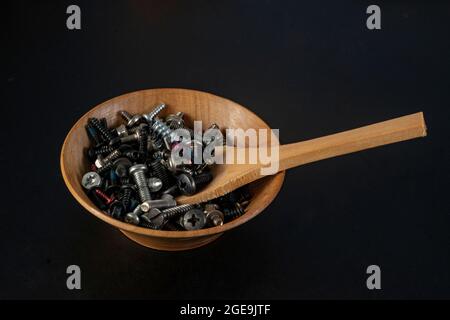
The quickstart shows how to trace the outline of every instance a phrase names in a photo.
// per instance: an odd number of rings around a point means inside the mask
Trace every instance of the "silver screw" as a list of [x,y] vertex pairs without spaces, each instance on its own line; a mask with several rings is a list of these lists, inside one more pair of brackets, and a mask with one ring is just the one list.
[[101,176],[97,173],[92,171],[85,174],[84,175],[82,178],[82,185],[85,189],[90,190],[94,188],[100,187],[101,183],[102,185],[102,180]]
[[152,177],[148,179],[148,186],[151,192],[156,192],[160,191],[163,185],[162,180],[156,177]]
[[147,114],[142,114],[143,118],[145,118],[149,124],[152,124],[155,118],[160,112],[166,108],[166,105],[163,103],[158,103],[151,112]]
[[166,122],[169,127],[170,128],[174,130],[176,129],[183,128],[184,126],[184,121],[183,116],[184,118],[184,113],[182,112],[178,112],[175,114],[171,114],[166,117]]
[[138,194],[141,201],[142,202],[152,200],[151,194],[147,184],[147,180],[145,176],[145,174],[147,170],[147,166],[143,164],[138,164],[129,168],[129,172],[138,188]]
[[176,205],[176,201],[172,195],[168,194],[164,194],[161,199],[155,200],[151,200],[143,202],[140,207],[143,212],[148,212],[150,209],[155,208],[159,208],[157,209],[164,208],[175,207]]
[[120,111],[119,112],[120,116],[127,122],[126,126],[130,128],[137,124],[142,118],[142,116],[140,115],[132,115],[128,112],[124,110]]

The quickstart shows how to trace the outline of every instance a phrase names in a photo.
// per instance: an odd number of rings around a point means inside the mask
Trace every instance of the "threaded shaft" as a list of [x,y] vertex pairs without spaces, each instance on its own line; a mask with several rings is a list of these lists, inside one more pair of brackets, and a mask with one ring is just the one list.
[[127,123],[131,120],[133,116],[128,112],[124,110],[120,111],[119,112],[119,113],[123,120],[127,122]]
[[177,223],[167,222],[164,227],[166,227],[164,228],[170,231],[184,231],[184,229],[179,225]]
[[130,178],[128,177],[122,177],[121,176],[120,181],[122,185],[130,184]]
[[152,175],[155,177],[159,178],[162,182],[163,184],[163,188],[168,187],[170,183],[170,179],[163,164],[162,164],[161,160],[155,160],[150,163],[150,167],[152,171]]
[[148,139],[148,134],[146,130],[142,129],[143,130],[140,130],[139,149],[139,154],[142,161],[140,162],[145,162],[147,155],[148,147],[147,149]]
[[105,165],[98,169],[97,170],[96,172],[101,175],[105,173],[113,167],[113,163],[111,162],[106,163]]
[[110,132],[105,128],[103,126],[100,121],[96,118],[90,118],[88,121],[100,134],[106,141],[109,141],[113,139],[114,137],[111,132]]
[[108,154],[114,151],[114,148],[110,146],[102,146],[94,150],[95,155],[101,155]]
[[158,119],[154,119],[153,122],[152,129],[156,136],[158,136],[162,138],[163,139],[169,139],[172,132],[172,131],[165,123]]
[[132,190],[131,188],[125,188],[123,191],[121,199],[121,200],[126,212],[127,211],[128,212],[130,205],[131,200]]
[[135,170],[132,174],[133,179],[138,188],[138,191],[139,199],[143,202],[147,201],[152,200],[149,188],[148,189],[147,180],[144,171],[140,170]]
[[108,204],[112,203],[113,199],[112,197],[109,197],[103,192],[99,189],[96,189],[94,192],[96,193],[98,197],[102,199],[105,203],[105,204],[109,205]]
[[185,204],[166,209],[161,212],[165,220],[167,220],[171,219],[192,209],[196,206],[195,205],[189,204]]
[[170,129],[174,130],[185,127],[184,126],[184,118],[183,120],[184,113],[182,112],[177,112],[176,114],[172,114],[166,117],[166,123]]
[[142,219],[141,218],[139,225],[139,226],[152,229],[157,229],[155,225],[149,222],[145,221]]
[[166,108],[166,105],[163,103],[161,103],[156,106],[155,107],[151,112],[145,115],[144,116],[148,122],[153,122],[155,118],[160,112]]
[[97,133],[96,129],[91,125],[90,124],[86,124],[85,127],[87,134],[91,142],[95,144],[93,145],[100,145],[102,142],[100,138]]
[[116,149],[113,151],[103,159],[104,164],[112,162],[120,157],[121,157],[122,153],[119,149]]
[[211,173],[209,172],[205,172],[193,177],[197,188],[199,188],[205,185],[211,181],[212,179],[213,178]]
[[238,203],[237,203],[233,205],[233,207],[224,208],[223,210],[224,218],[228,221],[234,220],[235,219],[243,215],[245,211],[244,210],[242,206]]

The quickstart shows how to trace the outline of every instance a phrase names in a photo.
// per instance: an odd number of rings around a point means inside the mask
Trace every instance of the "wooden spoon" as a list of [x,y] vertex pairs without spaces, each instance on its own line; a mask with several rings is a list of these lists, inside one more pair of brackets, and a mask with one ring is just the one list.
[[[279,146],[279,167],[278,172],[316,161],[388,144],[420,137],[426,136],[426,129],[423,112],[417,113],[370,125],[351,130],[306,141]],[[213,170],[214,179],[204,189],[192,196],[183,196],[176,199],[179,204],[204,202],[221,196],[249,183],[264,177],[261,173],[261,168],[267,166],[259,162],[255,164],[215,164]],[[225,152],[232,152],[236,155],[236,147],[225,147]]]

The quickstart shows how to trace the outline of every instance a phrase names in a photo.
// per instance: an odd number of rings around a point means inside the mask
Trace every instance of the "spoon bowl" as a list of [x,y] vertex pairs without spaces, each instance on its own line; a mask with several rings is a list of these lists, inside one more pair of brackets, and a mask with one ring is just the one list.
[[162,102],[166,103],[167,107],[160,115],[164,116],[177,112],[184,112],[187,125],[192,126],[194,120],[200,120],[204,126],[203,130],[212,123],[217,123],[221,129],[231,128],[254,129],[269,129],[268,125],[254,113],[242,106],[230,100],[208,93],[184,89],[149,89],[125,94],[102,103],[90,110],[77,121],[66,137],[61,150],[60,163],[63,178],[67,187],[75,199],[90,213],[107,223],[117,228],[132,240],[146,247],[162,250],[175,251],[191,249],[202,246],[216,239],[226,231],[236,227],[250,220],[263,211],[276,197],[283,183],[285,175],[284,171],[280,172],[275,175],[265,177],[249,184],[252,197],[244,215],[221,226],[191,231],[167,231],[147,229],[122,222],[109,216],[96,207],[86,194],[81,185],[82,176],[89,170],[89,165],[84,152],[90,144],[84,126],[90,117],[106,118],[110,126],[116,126],[123,123],[118,114],[119,110],[126,110],[133,114],[148,113],[157,103]]

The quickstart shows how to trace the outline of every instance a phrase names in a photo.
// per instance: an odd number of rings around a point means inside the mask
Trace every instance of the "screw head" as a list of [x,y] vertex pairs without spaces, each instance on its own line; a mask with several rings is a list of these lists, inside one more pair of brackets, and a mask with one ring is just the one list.
[[82,177],[82,185],[85,189],[90,190],[97,187],[101,187],[100,186],[102,182],[102,179],[98,173],[92,171],[87,173]]
[[98,169],[102,168],[104,164],[101,158],[100,157],[96,159],[94,163],[95,165]]
[[127,213],[124,220],[125,220],[125,222],[135,225],[139,225],[140,220],[138,215],[137,214],[133,212],[128,212],[130,213]]
[[128,127],[132,127],[138,123],[141,119],[141,115],[134,115],[127,124]]
[[156,177],[152,177],[148,179],[148,186],[150,190],[150,192],[156,192],[160,191],[163,185],[162,180]]
[[149,201],[144,201],[146,202],[143,202],[140,206],[141,211],[143,212],[147,212],[151,209],[151,205]]
[[183,215],[181,219],[182,219],[182,223],[183,227],[187,230],[196,230],[200,229],[204,227],[206,222],[206,218],[204,212],[200,209],[195,208],[190,210]]
[[193,195],[196,191],[196,187],[194,179],[192,175],[183,173],[177,177],[177,184],[179,189],[183,195],[187,195],[188,196]]
[[118,126],[116,129],[116,130],[118,137],[122,137],[128,135],[128,132],[125,125],[121,124],[123,125]]
[[137,164],[129,168],[129,172],[131,175],[135,172],[142,171],[146,172],[147,170],[147,166],[143,164]]

